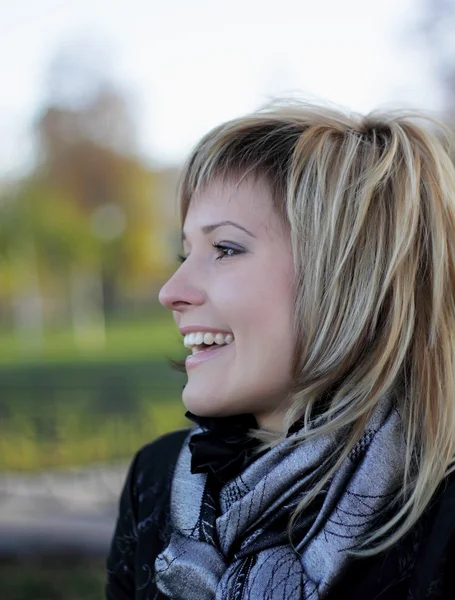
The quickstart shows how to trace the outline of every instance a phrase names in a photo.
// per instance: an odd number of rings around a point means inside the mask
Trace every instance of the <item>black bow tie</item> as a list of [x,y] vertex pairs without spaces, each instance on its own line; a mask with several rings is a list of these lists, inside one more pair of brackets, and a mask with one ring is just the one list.
[[189,447],[192,455],[191,464],[191,473],[198,473],[203,472],[214,475],[222,484],[239,473],[249,460],[251,456],[251,451],[259,442],[246,436],[249,429],[258,427],[254,415],[247,414],[225,417],[199,417],[188,411],[185,416],[203,429],[203,433],[195,434],[190,438]]
[[[248,430],[259,427],[253,414],[246,414],[224,417],[201,417],[187,411],[185,415],[188,419],[199,425],[203,429],[203,433],[194,434],[190,437],[189,446],[191,453],[191,473],[204,473],[211,474],[223,484],[234,477],[246,467],[253,457],[259,457],[259,453],[253,455],[252,450],[258,446],[260,442],[247,436]],[[287,436],[299,429],[303,424],[299,419],[289,429]]]

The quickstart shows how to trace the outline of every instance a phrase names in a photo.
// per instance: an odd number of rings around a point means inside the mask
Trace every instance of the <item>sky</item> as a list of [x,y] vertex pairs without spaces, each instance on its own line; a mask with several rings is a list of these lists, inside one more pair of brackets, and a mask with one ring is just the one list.
[[53,57],[64,48],[74,47],[89,65],[106,73],[132,97],[139,136],[140,149],[146,159],[159,165],[178,164],[207,130],[223,121],[252,110],[277,97],[294,97],[332,103],[355,111],[366,112],[375,108],[404,107],[419,108],[436,114],[441,105],[440,93],[435,82],[433,61],[418,32],[423,0],[315,0],[78,0],[72,3],[65,0],[0,0],[0,177],[12,177],[28,168],[35,159],[31,130],[33,122],[48,99],[46,74]]

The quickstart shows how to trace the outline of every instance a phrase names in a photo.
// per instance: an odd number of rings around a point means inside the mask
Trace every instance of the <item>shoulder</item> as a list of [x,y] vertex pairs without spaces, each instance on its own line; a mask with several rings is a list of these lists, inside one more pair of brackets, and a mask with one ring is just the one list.
[[455,473],[451,472],[443,481],[440,485],[432,501],[425,512],[422,520],[427,520],[428,525],[427,529],[428,533],[428,537],[426,547],[427,550],[432,548],[445,549],[449,548],[453,543],[455,539]]
[[181,448],[190,430],[189,428],[168,433],[141,447],[131,460],[119,503],[119,512],[106,564],[107,568],[106,598],[112,599],[140,597],[135,592],[148,589],[150,584],[149,579],[154,559],[161,550],[169,532],[169,500],[173,469]]
[[153,441],[146,444],[138,450],[134,458],[137,465],[144,466],[152,466],[159,470],[165,467],[169,460],[173,460],[179,452],[191,428],[184,428],[163,435]]
[[[418,594],[424,591],[427,595],[421,597],[430,598],[452,598],[455,579],[455,473],[451,472],[441,483],[435,495],[420,520],[422,524],[420,529],[421,533],[415,560],[410,585],[411,592],[418,598]],[[413,529],[418,531],[419,523]]]
[[139,513],[143,511],[144,505],[154,504],[159,498],[162,502],[169,493],[175,465],[181,449],[190,429],[186,428],[167,433],[141,447],[135,454],[130,462],[120,497],[120,517],[127,514],[134,524],[138,522]]
[[[440,485],[438,492],[436,496],[436,500],[439,504],[454,507],[455,505],[455,470],[446,477]],[[455,517],[455,512],[453,516]]]
[[183,444],[190,430],[186,428],[168,433],[141,447],[135,454],[130,463],[119,501],[119,508],[114,543],[119,540],[124,547],[127,539],[130,545],[135,545],[142,538],[144,533],[151,528],[153,534],[153,538],[157,538],[157,531],[164,523],[168,508],[173,473],[175,464]]
[[404,600],[410,598],[417,600],[430,599],[445,600],[452,597],[455,586],[455,473],[451,473],[443,480],[424,513],[406,536],[384,552],[364,559],[354,559],[344,575],[335,587],[329,600],[362,600],[373,597],[377,600]]
[[152,480],[159,481],[172,475],[176,461],[185,440],[191,428],[185,428],[165,434],[141,447],[136,453],[130,465],[130,483],[136,487],[142,487]]

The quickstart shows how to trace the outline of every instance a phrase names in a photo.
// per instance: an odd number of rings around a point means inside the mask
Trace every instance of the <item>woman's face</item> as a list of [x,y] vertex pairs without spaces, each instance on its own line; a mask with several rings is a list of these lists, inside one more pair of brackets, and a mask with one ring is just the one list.
[[[207,349],[196,347],[197,352],[186,359],[188,382],[184,389],[182,399],[187,409],[199,416],[226,416],[253,412],[260,426],[272,430],[281,430],[283,414],[290,385],[294,337],[292,317],[293,309],[293,262],[289,231],[274,210],[270,191],[264,182],[246,177],[239,186],[234,183],[212,183],[192,199],[183,228],[183,248],[186,259],[160,291],[159,301],[172,311],[177,325],[183,335],[193,332],[209,333]],[[186,339],[187,345],[200,342],[200,338]]]

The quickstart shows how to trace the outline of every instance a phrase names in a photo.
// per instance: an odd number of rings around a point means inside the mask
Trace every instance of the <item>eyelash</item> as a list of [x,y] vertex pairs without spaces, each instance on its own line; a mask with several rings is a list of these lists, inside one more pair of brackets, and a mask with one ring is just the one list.
[[[212,243],[212,245],[217,251],[223,253],[217,257],[216,260],[220,260],[237,255],[242,254],[243,250],[238,249],[227,246],[223,244]],[[188,258],[182,255],[178,255],[178,260],[181,264]],[[233,253],[229,255],[224,252],[230,251]]]

